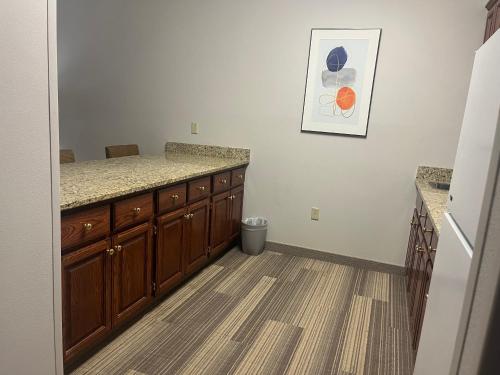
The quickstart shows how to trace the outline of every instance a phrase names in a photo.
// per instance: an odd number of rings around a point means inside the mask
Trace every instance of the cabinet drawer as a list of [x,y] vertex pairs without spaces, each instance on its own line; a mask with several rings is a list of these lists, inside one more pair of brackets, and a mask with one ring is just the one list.
[[224,172],[226,173],[221,173],[213,176],[213,193],[217,193],[225,191],[229,189],[230,187],[231,173],[229,172]]
[[160,190],[158,194],[158,212],[161,213],[167,212],[183,206],[187,202],[186,191],[186,183],[173,186]]
[[188,199],[190,202],[206,197],[210,196],[210,187],[211,183],[209,176],[195,180],[188,183]]
[[245,179],[245,168],[238,168],[240,169],[236,169],[231,172],[231,185],[232,187],[240,185],[244,183]]
[[66,216],[61,218],[61,244],[63,249],[75,246],[92,241],[97,239],[106,237],[110,231],[110,213],[109,206],[107,205],[101,207],[90,209]]
[[153,215],[153,198],[152,193],[142,195],[117,202],[113,204],[114,222],[113,228],[117,230],[131,225],[140,223],[149,220]]

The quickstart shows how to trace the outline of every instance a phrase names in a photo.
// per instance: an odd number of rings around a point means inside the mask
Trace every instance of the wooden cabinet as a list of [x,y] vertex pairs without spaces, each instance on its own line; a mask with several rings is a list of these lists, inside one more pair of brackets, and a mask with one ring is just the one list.
[[208,198],[189,206],[185,234],[186,232],[185,265],[185,274],[189,275],[200,269],[207,261],[208,257],[209,223],[210,203]]
[[105,337],[112,327],[111,302],[111,258],[109,254],[110,241],[99,241],[99,242],[75,251],[62,257],[62,298],[63,304],[62,308],[63,342],[64,351],[63,356],[65,361],[71,360],[82,351],[89,348]]
[[75,210],[62,216],[62,293],[64,362],[68,364],[106,338],[112,330],[128,322],[148,307],[156,296],[165,295],[184,280],[207,264],[211,254],[218,255],[228,248],[239,235],[242,214],[245,168],[233,170],[161,187],[153,191],[141,192],[134,196],[115,200],[99,207]]
[[184,260],[183,257],[185,245],[185,226],[187,209],[181,209],[164,215],[157,219],[157,245],[155,250],[156,268],[155,277],[156,295],[162,295],[166,293],[181,282],[183,277]]
[[231,198],[230,217],[231,221],[230,230],[230,241],[232,241],[239,236],[241,227],[241,223],[243,210],[243,195],[244,189],[242,185],[238,187],[231,190]]
[[484,38],[485,43],[500,27],[500,0],[491,0],[487,3],[486,7],[488,11],[487,15],[485,31]]
[[405,263],[405,267],[407,280],[407,302],[410,321],[410,327],[412,335],[412,346],[415,355],[418,348],[425,312],[430,284],[432,275],[433,263],[438,241],[438,236],[430,217],[420,196],[417,196],[417,206],[414,210],[410,224],[410,232]]
[[152,295],[151,272],[151,249],[152,235],[150,223],[146,223],[113,236],[112,240],[114,252],[112,256],[113,268],[112,276],[113,280],[113,288],[112,292],[113,298],[113,326],[120,325],[123,321],[128,319],[135,315],[145,307],[150,302]]
[[243,185],[226,192],[213,196],[212,201],[211,224],[211,255],[217,256],[233,241],[238,237],[240,233],[243,204]]
[[231,233],[231,192],[227,191],[217,195],[212,198],[211,225],[211,252],[215,255],[219,254],[226,245]]

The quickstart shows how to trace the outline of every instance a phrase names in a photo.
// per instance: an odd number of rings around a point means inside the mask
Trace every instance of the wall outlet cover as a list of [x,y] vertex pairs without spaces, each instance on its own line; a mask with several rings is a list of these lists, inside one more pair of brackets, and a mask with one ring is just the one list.
[[198,123],[194,122],[192,122],[191,125],[191,134],[199,134],[199,128]]
[[312,207],[311,212],[311,220],[319,221],[320,209],[316,207]]

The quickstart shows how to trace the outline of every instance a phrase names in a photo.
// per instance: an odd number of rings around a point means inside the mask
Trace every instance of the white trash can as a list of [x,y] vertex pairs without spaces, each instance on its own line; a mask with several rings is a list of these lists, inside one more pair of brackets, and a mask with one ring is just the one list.
[[246,218],[242,220],[242,251],[247,254],[252,255],[257,255],[261,254],[264,249],[266,240],[268,221],[267,219],[260,217],[253,217],[251,218]]

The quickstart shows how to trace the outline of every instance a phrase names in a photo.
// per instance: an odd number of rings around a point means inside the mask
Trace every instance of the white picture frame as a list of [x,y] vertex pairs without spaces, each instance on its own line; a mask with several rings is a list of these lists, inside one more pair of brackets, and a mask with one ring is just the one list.
[[372,95],[381,33],[381,29],[312,29],[311,34],[301,131],[308,132],[366,137],[367,133]]

